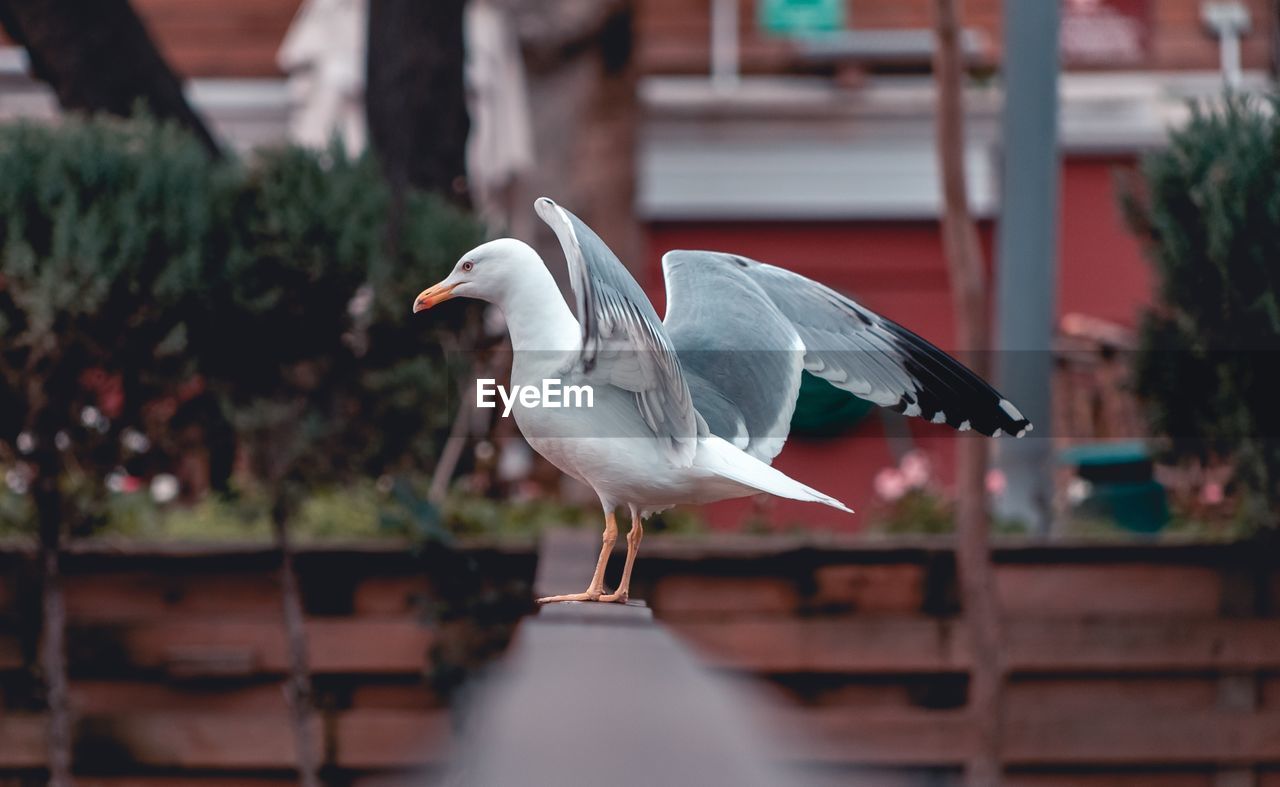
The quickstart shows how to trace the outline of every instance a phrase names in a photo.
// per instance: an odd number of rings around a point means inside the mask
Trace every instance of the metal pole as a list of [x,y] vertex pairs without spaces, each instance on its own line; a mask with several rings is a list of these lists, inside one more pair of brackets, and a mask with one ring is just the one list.
[[1233,31],[1224,31],[1219,33],[1220,39],[1220,66],[1225,84],[1230,88],[1234,90],[1239,88],[1242,78],[1242,73],[1239,32]]
[[711,82],[717,91],[729,91],[737,86],[739,78],[739,35],[738,0],[714,0],[711,9]]
[[997,461],[1006,478],[1006,489],[996,505],[999,514],[1026,522],[1036,533],[1047,534],[1051,522],[1053,446],[1050,433],[1052,360],[1051,351],[1056,312],[1057,233],[1059,174],[1057,131],[1058,103],[1059,3],[1004,0],[1004,84],[1002,190],[997,253],[998,378],[1001,390],[1038,428],[1024,439],[1000,441]]

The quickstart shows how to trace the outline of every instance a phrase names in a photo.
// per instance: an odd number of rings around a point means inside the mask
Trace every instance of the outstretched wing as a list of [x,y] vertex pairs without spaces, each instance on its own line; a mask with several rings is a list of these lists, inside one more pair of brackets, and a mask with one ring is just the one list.
[[839,388],[912,417],[917,416],[964,431],[971,429],[987,435],[1009,434],[1020,437],[1032,428],[1016,407],[965,366],[909,330],[873,312],[828,287],[791,272],[739,256],[713,252],[679,251],[666,256],[677,265],[714,265],[732,267],[758,286],[793,328],[803,344],[803,367]]
[[781,450],[786,440],[798,395],[804,359],[804,344],[788,318],[780,312],[760,286],[742,273],[729,254],[670,252],[662,259],[668,305],[664,323],[682,362],[696,409],[706,421],[710,431],[758,459],[769,463]]
[[706,435],[706,425],[698,419],[679,359],[664,328],[646,295],[614,254],[588,226],[570,212],[545,197],[535,201],[535,211],[554,231],[565,253],[582,333],[582,347],[579,361],[584,371],[596,380],[634,393],[639,413],[655,437],[664,441],[670,459],[678,466],[689,466],[693,461],[699,433]]

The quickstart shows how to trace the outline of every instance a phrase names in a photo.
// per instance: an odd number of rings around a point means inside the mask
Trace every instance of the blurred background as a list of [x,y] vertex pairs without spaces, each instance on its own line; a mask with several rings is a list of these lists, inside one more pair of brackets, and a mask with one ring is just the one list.
[[[0,0],[0,744],[0,782],[126,784],[398,784],[446,762],[455,701],[470,675],[503,649],[524,613],[553,528],[599,529],[595,497],[536,456],[507,422],[459,397],[476,376],[505,376],[510,356],[500,315],[457,301],[411,321],[411,299],[483,239],[511,234],[534,244],[564,284],[561,249],[530,207],[543,194],[572,209],[608,242],[663,312],[662,254],[675,247],[730,251],[789,268],[834,287],[979,367],[1037,423],[1030,439],[995,443],[978,487],[963,485],[956,432],[877,408],[807,375],[779,469],[852,504],[856,515],[774,499],[747,499],[661,515],[650,529],[634,590],[717,671],[761,678],[781,710],[787,761],[821,783],[948,784],[987,747],[986,726],[973,724],[972,670],[999,678],[1000,756],[1010,783],[1042,785],[1280,785],[1280,577],[1274,532],[1280,493],[1280,386],[1271,372],[1280,339],[1280,131],[1274,97],[1280,66],[1280,9],[1273,0],[1045,0],[538,0],[98,0]],[[985,302],[965,315],[944,230],[955,216],[973,221]],[[952,549],[957,517],[974,500],[995,552],[966,570]],[[964,133],[948,132],[940,29],[946,8],[957,14],[953,50]],[[1005,625],[993,651],[967,625],[984,598]],[[964,206],[943,197],[947,146],[958,153]],[[990,341],[963,342],[965,319],[991,327]]]

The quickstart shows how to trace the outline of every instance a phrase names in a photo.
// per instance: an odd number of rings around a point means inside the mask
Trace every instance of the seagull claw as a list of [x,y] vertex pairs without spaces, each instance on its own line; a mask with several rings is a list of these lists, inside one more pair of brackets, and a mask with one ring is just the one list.
[[602,600],[602,590],[595,590],[581,593],[560,595],[544,597],[536,599],[536,603],[540,605],[549,603],[570,602],[594,602]]

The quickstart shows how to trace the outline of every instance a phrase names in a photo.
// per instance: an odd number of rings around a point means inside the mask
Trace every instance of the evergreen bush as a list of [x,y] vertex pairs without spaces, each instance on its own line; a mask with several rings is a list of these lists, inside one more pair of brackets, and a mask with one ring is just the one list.
[[1277,102],[1230,95],[1221,103],[1195,106],[1189,123],[1172,134],[1168,147],[1147,156],[1142,164],[1142,187],[1125,198],[1132,225],[1145,240],[1158,277],[1157,303],[1143,318],[1135,372],[1138,393],[1147,403],[1151,426],[1160,437],[1165,457],[1176,462],[1230,462],[1234,468],[1233,492],[1241,504],[1240,513],[1256,524],[1272,522],[1280,500],[1280,297],[1280,122]]

